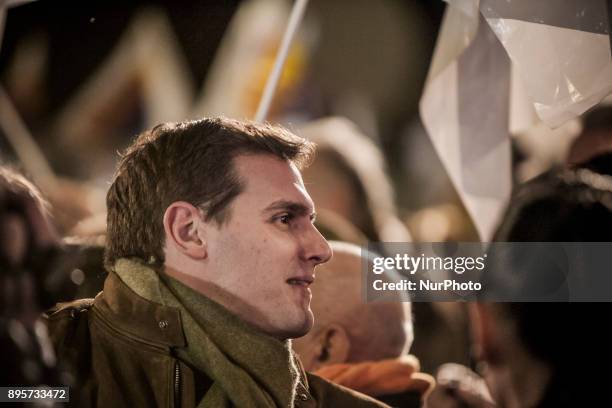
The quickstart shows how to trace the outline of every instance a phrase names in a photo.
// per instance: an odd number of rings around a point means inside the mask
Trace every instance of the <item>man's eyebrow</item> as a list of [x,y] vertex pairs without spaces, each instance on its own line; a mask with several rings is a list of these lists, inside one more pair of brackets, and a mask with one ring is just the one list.
[[272,203],[265,208],[262,212],[268,212],[280,210],[285,210],[292,213],[299,215],[310,215],[314,213],[313,209],[309,206],[298,202],[283,200],[279,200]]

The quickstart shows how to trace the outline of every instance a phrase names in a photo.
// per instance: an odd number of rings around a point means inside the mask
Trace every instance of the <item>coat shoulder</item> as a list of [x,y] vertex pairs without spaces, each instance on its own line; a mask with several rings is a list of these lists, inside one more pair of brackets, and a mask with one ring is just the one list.
[[389,406],[377,400],[366,395],[337,384],[332,383],[312,373],[306,373],[310,391],[318,403],[317,405],[323,407],[333,407],[380,408],[384,407],[389,408]]
[[90,342],[89,325],[89,313],[94,303],[94,299],[81,299],[73,301],[58,304],[43,314],[43,318],[46,323],[48,329],[49,335],[59,359],[74,364],[80,355],[85,351],[89,349]]

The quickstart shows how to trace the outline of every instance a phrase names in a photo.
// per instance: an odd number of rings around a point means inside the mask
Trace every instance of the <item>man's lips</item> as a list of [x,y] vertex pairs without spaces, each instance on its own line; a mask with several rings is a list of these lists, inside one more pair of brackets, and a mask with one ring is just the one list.
[[286,282],[291,285],[307,287],[314,282],[314,276],[306,276],[302,277],[294,277],[287,280]]

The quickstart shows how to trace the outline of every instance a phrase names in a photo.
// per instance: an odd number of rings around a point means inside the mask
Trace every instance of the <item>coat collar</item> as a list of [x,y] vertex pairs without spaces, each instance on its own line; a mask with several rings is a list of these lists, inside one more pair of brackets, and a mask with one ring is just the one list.
[[103,292],[95,299],[94,309],[100,313],[102,318],[108,321],[112,321],[115,328],[141,340],[164,348],[179,347],[184,347],[186,342],[178,309],[150,301],[140,296],[133,291],[119,278],[115,272],[111,271],[106,279]]

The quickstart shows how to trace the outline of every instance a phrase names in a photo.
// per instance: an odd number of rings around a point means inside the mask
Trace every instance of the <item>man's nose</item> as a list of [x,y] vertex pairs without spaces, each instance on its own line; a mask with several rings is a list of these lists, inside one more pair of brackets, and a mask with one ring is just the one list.
[[306,257],[309,261],[313,261],[315,266],[329,261],[333,254],[332,250],[328,242],[321,234],[313,224],[309,230],[305,249],[306,253]]

